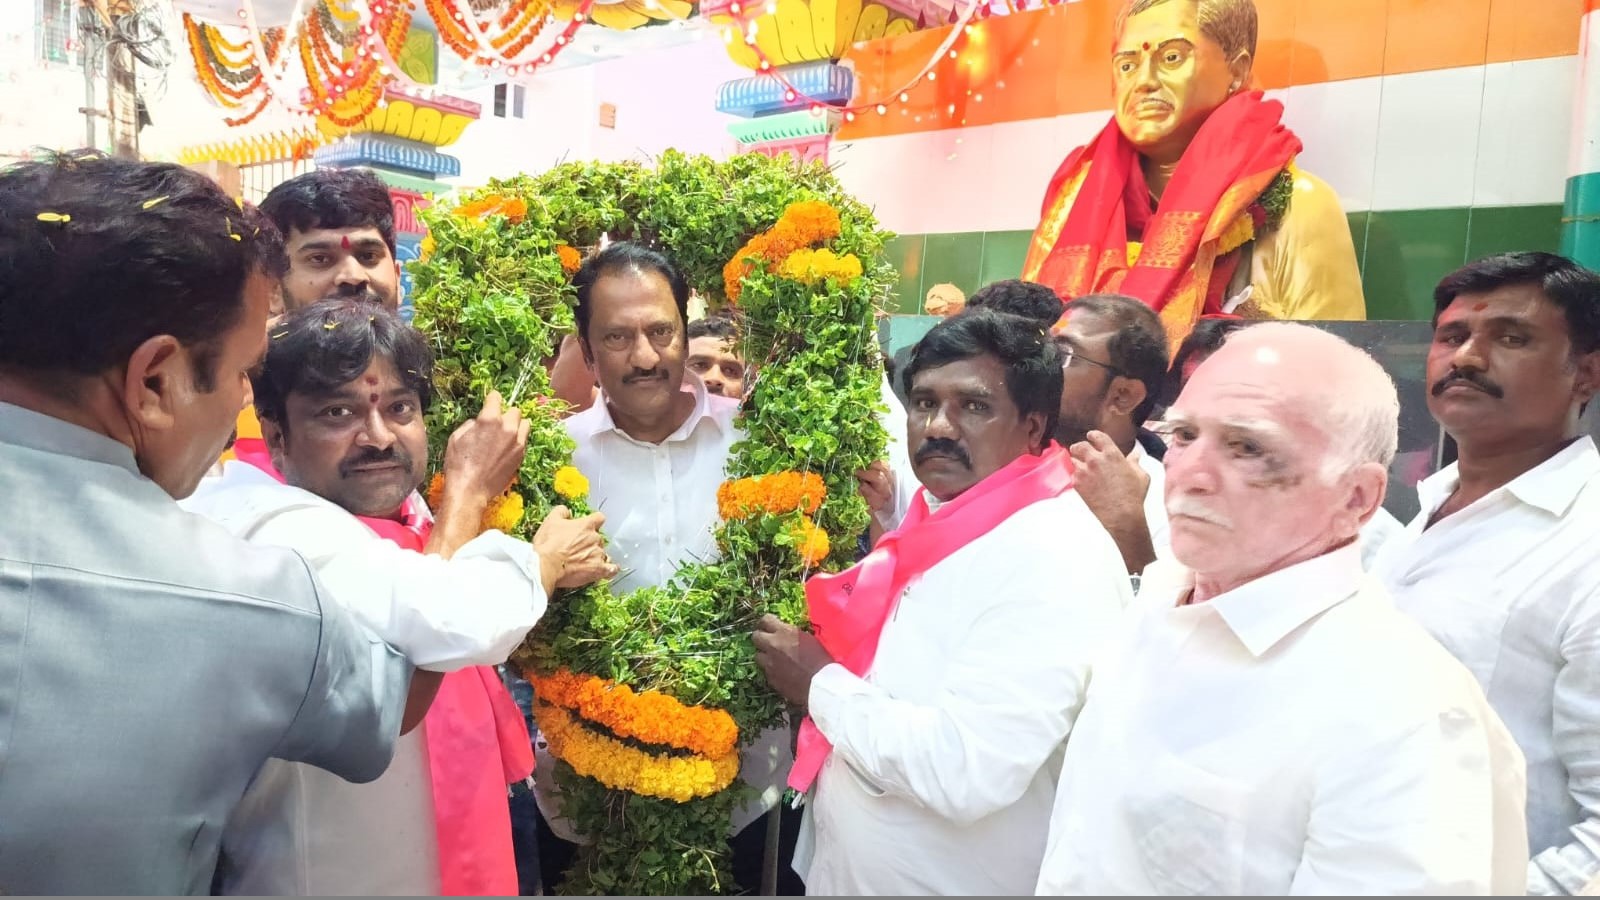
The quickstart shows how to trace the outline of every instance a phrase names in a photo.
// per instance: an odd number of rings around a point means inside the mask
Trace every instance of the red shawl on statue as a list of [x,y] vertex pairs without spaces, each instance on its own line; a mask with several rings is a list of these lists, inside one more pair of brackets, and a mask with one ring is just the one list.
[[[1153,213],[1138,152],[1112,120],[1092,143],[1074,151],[1057,171],[1046,193],[1042,220],[1035,233],[1024,267],[1024,277],[1048,285],[1067,299],[1098,292],[1118,292],[1142,299],[1160,313],[1174,344],[1188,334],[1199,315],[1222,312],[1223,293],[1238,263],[1238,253],[1218,258],[1218,241],[1301,150],[1301,141],[1281,123],[1282,103],[1264,100],[1260,91],[1236,94],[1212,112],[1186,150]],[[1130,266],[1127,255],[1130,234],[1143,243],[1136,262]]]
[[[1074,485],[1073,465],[1066,450],[1053,442],[1040,456],[1021,456],[930,514],[924,493],[919,491],[900,529],[883,536],[868,556],[842,573],[815,575],[804,585],[814,635],[833,658],[856,676],[865,676],[873,661],[881,633],[907,584],[953,553],[977,539],[1026,506],[1064,493]],[[812,784],[833,747],[808,716],[801,725],[789,786],[803,792]]]
[[[531,742],[522,713],[493,668],[479,665],[446,674],[423,723],[433,793],[442,896],[515,896],[518,888],[506,786],[526,779],[535,768]],[[410,499],[402,510],[403,521],[355,516],[378,535],[410,551],[423,552],[433,521]],[[235,459],[253,465],[282,482],[261,439],[239,439],[234,446]]]

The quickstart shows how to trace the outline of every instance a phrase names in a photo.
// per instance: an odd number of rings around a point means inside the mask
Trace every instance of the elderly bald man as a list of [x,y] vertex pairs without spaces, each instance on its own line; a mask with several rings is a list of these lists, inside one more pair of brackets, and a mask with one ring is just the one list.
[[1524,889],[1524,759],[1468,670],[1393,606],[1379,584],[1364,580],[1356,537],[1382,502],[1397,437],[1398,402],[1392,381],[1370,356],[1330,334],[1303,325],[1264,324],[1239,332],[1198,369],[1166,419],[1173,431],[1164,485],[1174,557],[1149,568],[1127,629],[1100,665],[1067,751],[1038,892],[1084,894],[1505,894]]

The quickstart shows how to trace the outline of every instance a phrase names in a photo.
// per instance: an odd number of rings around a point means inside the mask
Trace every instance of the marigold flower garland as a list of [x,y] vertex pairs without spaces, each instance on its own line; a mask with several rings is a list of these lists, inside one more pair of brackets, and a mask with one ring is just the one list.
[[530,672],[526,673],[540,700],[573,712],[585,720],[605,727],[619,736],[684,750],[706,757],[719,758],[734,752],[739,732],[731,716],[722,710],[687,705],[658,692],[635,693],[630,687],[591,675],[576,674],[564,668],[547,675]]
[[534,707],[537,723],[552,753],[579,774],[594,779],[609,788],[683,803],[719,792],[731,785],[739,770],[739,756],[736,751],[714,759],[697,756],[656,756],[586,729],[566,709],[540,702]]
[[[663,242],[714,304],[730,273],[751,325],[742,336],[747,354],[765,361],[753,403],[741,413],[749,439],[733,450],[718,507],[732,516],[717,529],[721,560],[685,563],[668,582],[624,592],[604,583],[564,594],[512,659],[536,683],[537,714],[556,763],[546,774],[562,787],[562,814],[590,839],[567,870],[563,891],[571,894],[698,895],[727,890],[727,818],[746,792],[737,786],[738,746],[781,720],[782,704],[767,688],[743,632],[762,613],[804,622],[804,575],[842,558],[829,536],[858,534],[869,518],[850,475],[884,452],[874,413],[880,374],[872,344],[873,310],[894,276],[881,257],[885,234],[824,168],[750,155],[719,161],[668,152],[655,165],[570,163],[547,173],[499,181],[422,213],[437,239],[426,262],[412,263],[418,323],[441,347],[439,392],[429,439],[441,448],[488,388],[535,398],[552,390],[539,360],[549,357],[571,324],[572,276],[582,263],[581,250],[609,239]],[[538,423],[514,491],[526,499],[525,532],[559,502],[580,516],[591,509],[585,501],[561,499],[588,486],[570,464],[573,444],[553,412],[531,401],[523,413]],[[814,393],[823,380],[836,388],[828,397]]]

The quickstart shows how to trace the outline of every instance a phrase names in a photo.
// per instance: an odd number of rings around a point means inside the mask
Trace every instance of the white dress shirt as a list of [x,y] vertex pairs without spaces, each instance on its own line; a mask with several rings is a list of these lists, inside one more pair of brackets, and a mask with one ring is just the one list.
[[[291,548],[305,557],[338,603],[419,666],[439,671],[501,663],[543,613],[547,602],[539,578],[539,560],[529,544],[492,530],[463,545],[449,560],[406,550],[374,533],[344,509],[312,493],[282,483],[246,462],[226,462],[220,478],[207,478],[183,505],[255,544]],[[437,838],[424,724],[399,739],[391,766],[371,784],[354,785],[311,766],[270,761],[242,798],[225,830],[217,890],[229,895],[430,895],[440,891]]]
[[[739,401],[707,393],[698,376],[685,371],[684,389],[693,393],[695,405],[682,425],[659,444],[637,441],[615,425],[604,395],[590,408],[564,421],[577,445],[572,462],[590,481],[589,504],[606,515],[609,554],[622,572],[610,585],[618,593],[665,584],[683,564],[717,559],[715,532],[721,521],[716,498],[732,445],[744,436],[734,423]],[[741,753],[740,779],[755,789],[757,795],[734,811],[732,825],[735,833],[755,821],[781,799],[784,780],[792,763],[788,728],[775,728],[763,734]],[[535,777],[535,790],[540,809],[557,835],[571,842],[585,840],[559,814],[559,788],[552,777]],[[538,772],[553,773],[554,763],[542,738],[535,743]]]
[[1456,489],[1459,473],[1454,464],[1417,485],[1422,511],[1380,556],[1375,573],[1385,581],[1399,608],[1415,618],[1474,673],[1528,759],[1529,891],[1540,894],[1575,892],[1600,873],[1600,456],[1592,439],[1584,436],[1538,467],[1424,530],[1427,520]]
[[1113,541],[1078,495],[1071,492],[1023,508],[910,583],[884,628],[875,659],[864,679],[835,664],[821,670],[811,683],[808,712],[835,748],[822,768],[807,807],[804,836],[794,864],[812,895],[917,894],[1018,895],[1032,891],[1042,856],[1062,749],[1089,683],[1089,658],[1132,597],[1124,565]]
[[610,584],[617,594],[666,583],[684,563],[714,559],[717,554],[713,533],[720,522],[716,494],[723,480],[730,447],[744,436],[733,424],[739,405],[735,399],[708,394],[697,376],[685,371],[684,387],[692,390],[696,402],[686,421],[661,443],[639,442],[616,426],[603,394],[593,406],[565,420],[566,428],[577,444],[572,464],[587,477],[590,486],[589,503],[606,516],[605,530],[610,540],[607,550],[622,571]]
[[1524,865],[1523,762],[1514,742],[1467,671],[1392,605],[1380,586],[1362,575],[1358,549],[1353,545],[1270,574],[1202,604],[1176,605],[1193,583],[1187,572],[1165,560],[1150,567],[1126,630],[1096,666],[1093,687],[1068,749],[1038,892],[1042,894],[1474,894],[1520,892]]

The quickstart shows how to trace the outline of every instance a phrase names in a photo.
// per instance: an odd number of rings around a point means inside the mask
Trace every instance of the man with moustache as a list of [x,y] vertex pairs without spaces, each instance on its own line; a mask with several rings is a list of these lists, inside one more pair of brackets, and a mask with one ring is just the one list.
[[[796,853],[796,866],[811,894],[926,894],[1015,895],[1030,892],[1039,871],[1061,752],[1089,683],[1089,658],[1131,594],[1115,545],[1074,490],[1071,460],[1051,439],[1062,382],[1062,361],[1042,329],[1025,319],[979,310],[946,319],[918,343],[905,372],[910,398],[906,436],[921,489],[902,528],[883,537],[863,562],[840,574],[814,576],[805,587],[815,637],[768,615],[754,633],[758,661],[776,692],[808,712],[789,786],[809,793],[806,813],[812,848]],[[1063,559],[1062,536],[1071,536],[1070,553]]]
[[1095,667],[1093,690],[1068,747],[1038,893],[1086,895],[1507,894],[1524,887],[1523,757],[1467,670],[1393,606],[1385,591],[1363,576],[1356,535],[1381,502],[1397,441],[1398,401],[1391,379],[1372,358],[1332,335],[1304,325],[1268,322],[1237,333],[1196,373],[1167,418],[1171,433],[1165,487],[1175,563],[1164,559],[1146,570],[1135,614]]
[[436,518],[407,502],[426,470],[428,442],[424,417],[432,397],[432,353],[424,336],[377,306],[333,300],[302,308],[271,329],[267,358],[252,383],[277,478],[245,462],[230,462],[185,504],[253,543],[294,549],[307,559],[340,603],[423,670],[439,697],[412,711],[423,727],[401,739],[392,765],[375,783],[358,787],[304,766],[277,763],[262,770],[228,825],[216,887],[221,893],[327,895],[516,893],[505,792],[508,772],[525,779],[532,763],[528,732],[494,670],[536,622],[555,588],[577,586],[612,572],[598,537],[599,514],[574,522],[558,506],[529,544],[480,527],[487,505],[512,481],[522,461],[528,426],[491,391],[481,415],[452,434],[442,463],[447,487]]
[[[599,399],[587,409],[564,420],[576,446],[572,462],[590,480],[589,501],[608,515],[609,550],[622,572],[611,584],[618,592],[665,584],[684,563],[717,557],[714,533],[720,521],[715,495],[724,478],[730,447],[744,436],[735,423],[739,399],[709,394],[700,377],[686,370],[688,285],[680,269],[666,255],[636,243],[617,241],[587,259],[572,280],[577,294],[575,316],[581,355],[600,386]],[[748,890],[758,890],[765,842],[764,814],[778,804],[789,759],[789,729],[770,729],[742,752],[740,777],[752,790],[752,798],[732,814],[733,869],[736,880]],[[549,830],[540,831],[541,870],[551,890],[573,860],[574,844],[583,840],[560,815],[561,796],[552,776],[556,763],[541,745],[536,790],[540,809]],[[803,891],[784,866],[778,892],[789,895]],[[791,849],[799,818],[793,817],[784,842]]]
[[1421,512],[1382,552],[1374,567],[1402,611],[1414,617],[1475,675],[1528,759],[1529,894],[1575,894],[1600,872],[1600,555],[1600,456],[1578,419],[1600,387],[1600,275],[1556,255],[1525,251],[1475,261],[1441,280],[1435,292],[1434,334],[1428,357],[1428,409],[1457,444],[1458,461],[1418,484]]

